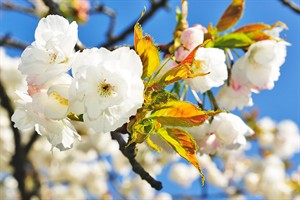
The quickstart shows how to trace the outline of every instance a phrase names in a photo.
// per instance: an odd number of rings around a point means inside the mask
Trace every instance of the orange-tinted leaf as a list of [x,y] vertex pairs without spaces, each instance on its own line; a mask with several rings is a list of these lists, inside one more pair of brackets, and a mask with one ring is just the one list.
[[259,31],[271,29],[271,26],[266,24],[259,23],[257,24],[249,24],[241,27],[234,31],[234,33],[247,33],[255,31]]
[[198,76],[203,76],[207,74],[205,73],[194,74],[191,68],[191,67],[194,63],[194,58],[197,51],[200,47],[202,47],[207,44],[208,40],[201,44],[199,45],[195,48],[193,50],[182,62],[165,73],[165,74],[159,81],[160,84],[164,85],[168,85],[175,82],[179,80],[183,80],[189,78],[197,77]]
[[288,26],[284,23],[280,21],[275,22],[273,25],[272,23],[272,28],[275,27],[279,26],[285,29],[288,29]]
[[199,125],[201,124],[209,117],[206,112],[202,110],[193,104],[189,103],[190,102],[178,101],[170,101],[168,102],[158,109],[153,111],[149,118],[155,119],[156,120],[163,125],[176,126],[184,126],[186,127]]
[[150,77],[159,66],[160,64],[159,52],[154,43],[152,39],[148,34],[137,41],[136,47],[136,51],[140,57],[142,61],[143,65],[143,73],[142,78]]
[[228,8],[227,8],[218,22],[216,26],[219,32],[220,31],[224,31],[230,28],[236,24],[241,17],[243,13],[244,7],[244,0],[232,0],[232,1]]
[[197,146],[194,140],[190,134],[183,130],[174,128],[162,128],[157,131],[157,134],[175,150],[180,156],[184,158],[193,165],[195,166],[200,173],[202,177],[202,186],[204,183],[204,174],[203,174],[196,157]]
[[265,40],[269,40],[273,38],[269,35],[263,32],[259,31],[253,31],[255,32],[251,32],[247,33],[247,36],[252,40],[257,42],[258,41]]

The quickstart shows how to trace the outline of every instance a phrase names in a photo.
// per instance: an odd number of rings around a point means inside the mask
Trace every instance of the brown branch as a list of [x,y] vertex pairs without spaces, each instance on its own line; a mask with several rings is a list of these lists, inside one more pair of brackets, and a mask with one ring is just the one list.
[[59,5],[54,2],[52,1],[54,0],[43,0],[44,4],[49,8],[49,10],[48,14],[53,14],[63,16],[63,15],[59,7]]
[[89,14],[96,14],[101,13],[107,15],[109,17],[110,21],[108,30],[106,34],[107,37],[110,41],[113,37],[113,32],[115,27],[116,21],[116,15],[114,10],[104,5],[97,5],[94,9],[89,11]]
[[[30,142],[31,143],[26,146],[28,148],[26,153],[24,146],[22,146],[21,141],[21,135],[18,129],[17,129],[13,126],[13,122],[11,122],[10,125],[13,132],[14,138],[15,147],[15,151],[14,155],[13,155],[10,163],[12,166],[14,170],[13,174],[18,183],[18,187],[21,194],[22,199],[26,200],[31,198],[34,195],[38,195],[38,191],[40,186],[40,182],[37,178],[36,173],[34,169],[26,156],[35,140]],[[14,109],[12,105],[11,106],[11,101],[6,92],[1,82],[0,83],[0,88],[1,106],[6,109],[10,118],[13,114],[14,113]],[[33,178],[35,182],[35,190],[30,192],[31,191],[26,191],[25,180],[27,175],[26,170],[27,166],[31,166],[31,170],[33,173]],[[33,134],[37,135],[36,133]]]
[[[25,188],[25,183],[24,183],[26,171],[25,173],[25,157],[23,154],[23,149],[21,143],[21,138],[19,130],[13,127],[13,125],[11,122],[11,127],[13,131],[15,147],[15,153],[13,156],[10,164],[12,165],[14,169],[14,173],[13,174],[16,179],[18,183],[18,187],[20,191],[23,200],[24,199],[28,199]],[[12,108],[11,102],[1,82],[0,83],[0,88],[1,106],[7,110],[9,117],[13,116],[14,111],[13,106]]]
[[3,10],[7,10],[19,12],[28,14],[35,15],[35,9],[33,8],[23,6],[15,4],[12,3],[7,1],[3,1],[1,4],[0,9]]
[[157,190],[161,190],[162,188],[162,184],[161,182],[156,180],[147,172],[145,170],[136,160],[135,157],[135,149],[136,143],[133,143],[126,147],[126,143],[122,137],[120,132],[116,131],[112,131],[111,134],[112,139],[116,140],[119,144],[119,149],[125,157],[127,157],[131,165],[133,170],[136,174],[140,175],[141,178],[146,181],[154,188]]
[[6,35],[2,37],[0,37],[0,46],[7,46],[17,48],[23,50],[30,44],[27,44],[17,40],[11,38],[10,35]]
[[[111,39],[104,43],[99,45],[99,47],[103,47],[107,48],[110,47],[123,40],[130,34],[133,33],[133,28],[137,20],[136,20],[133,22],[126,28],[117,36],[111,38]],[[142,24],[149,20],[160,8],[168,6],[167,5],[167,1],[169,0],[160,0],[159,2],[153,1],[151,1],[151,7],[149,11],[145,13],[145,15],[141,18],[139,22]]]
[[300,14],[300,6],[293,2],[294,1],[286,0],[280,0],[280,2],[284,4],[284,5],[288,7],[298,14]]
[[32,134],[30,139],[28,143],[25,145],[24,150],[25,155],[27,156],[31,148],[37,139],[39,139],[40,136],[35,130]]

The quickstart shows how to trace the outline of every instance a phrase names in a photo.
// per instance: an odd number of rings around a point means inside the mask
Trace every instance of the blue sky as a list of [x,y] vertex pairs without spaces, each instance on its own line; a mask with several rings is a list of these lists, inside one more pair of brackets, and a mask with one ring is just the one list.
[[[288,8],[284,6],[277,0],[248,0],[246,3],[246,8],[242,18],[235,27],[238,27],[250,23],[256,23],[260,22],[272,24],[278,21],[284,22],[290,29],[283,32],[281,36],[293,45],[288,47],[286,61],[281,68],[281,75],[273,90],[269,91],[268,90],[262,91],[258,94],[253,94],[254,107],[260,109],[260,117],[271,116],[274,120],[279,121],[286,119],[290,119],[296,122],[300,127],[300,59],[299,61],[300,53],[300,17]],[[38,22],[36,18],[27,15],[11,12],[0,12],[0,36],[9,33],[15,38],[30,43],[34,40],[34,31]],[[180,5],[180,0],[170,0],[170,10],[161,10],[149,21],[143,25],[144,31],[152,36],[157,43],[169,43],[172,39],[172,34],[176,23],[175,18],[175,8]],[[188,20],[190,25],[199,24],[206,26],[211,22],[214,26],[222,14],[231,1],[229,0],[189,0],[189,9]],[[119,33],[131,23],[137,19],[145,6],[149,8],[148,0],[107,0],[102,2],[115,9],[116,13],[118,14],[115,32],[116,36]],[[109,21],[106,15],[93,15],[88,22],[88,23],[79,27],[79,38],[86,46],[91,47],[96,46],[105,41],[105,34]],[[165,191],[176,191],[178,193],[192,193],[199,194],[200,183],[195,183],[191,189],[184,190],[169,182],[165,182]],[[9,55],[20,56],[22,52],[14,49],[9,49]],[[133,44],[133,37],[131,34],[125,41],[119,44]],[[24,0],[14,0],[15,3],[24,3]],[[300,0],[294,0],[299,6]],[[296,163],[300,163],[299,159]]]

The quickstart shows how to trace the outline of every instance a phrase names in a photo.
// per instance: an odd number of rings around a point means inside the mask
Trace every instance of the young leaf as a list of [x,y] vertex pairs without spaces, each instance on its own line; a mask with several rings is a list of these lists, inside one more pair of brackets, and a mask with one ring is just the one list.
[[152,92],[147,100],[149,105],[146,106],[151,110],[156,109],[160,107],[170,101],[174,101],[178,100],[175,95],[168,91],[164,90],[160,90],[158,91],[154,91]]
[[158,109],[153,111],[149,117],[156,120],[163,125],[174,126],[182,126],[187,127],[199,125],[201,124],[209,117],[206,112],[200,109],[196,106],[195,105],[188,102],[180,101],[170,101],[168,102]]
[[157,151],[158,152],[162,151],[160,150],[162,149],[158,146],[148,137],[146,140],[147,143],[150,148]]
[[266,24],[258,23],[256,24],[248,24],[239,28],[233,32],[236,33],[247,33],[255,31],[259,31],[271,29],[271,26]]
[[225,11],[222,16],[219,20],[216,26],[218,30],[219,31],[221,32],[226,30],[234,26],[238,21],[241,17],[243,13],[244,7],[244,0],[232,0],[231,4],[229,6]]
[[134,46],[136,51],[140,57],[142,61],[143,65],[143,73],[142,78],[149,78],[158,67],[159,67],[160,63],[159,52],[157,48],[154,44],[153,40],[149,35],[143,36],[143,33],[141,25],[137,22],[134,27]]
[[214,42],[214,47],[221,48],[241,48],[250,46],[253,42],[246,34],[242,33],[230,33],[217,38]]
[[152,133],[156,130],[160,128],[160,124],[156,121],[152,119],[148,118],[147,118],[143,120],[139,122],[140,121],[135,121],[134,124],[131,124],[130,130],[132,140],[131,140],[129,144],[133,143],[131,142],[141,143],[145,141],[149,136]]
[[182,62],[165,73],[159,81],[160,84],[164,85],[168,85],[177,81],[182,80],[189,78],[197,77],[198,76],[203,76],[207,74],[205,73],[194,74],[191,68],[191,67],[194,63],[194,58],[198,49],[201,47],[205,46],[208,42],[208,40],[202,44],[199,45],[195,48],[193,50]]
[[255,41],[255,42],[263,40],[269,40],[273,39],[273,37],[263,32],[259,31],[255,31],[247,33],[247,35],[250,39],[251,37],[251,40]]
[[196,157],[197,146],[194,140],[190,135],[190,134],[183,130],[174,128],[160,128],[157,132],[157,134],[175,150],[180,156],[184,158],[198,169],[202,177],[202,186],[204,183],[204,174],[203,174]]

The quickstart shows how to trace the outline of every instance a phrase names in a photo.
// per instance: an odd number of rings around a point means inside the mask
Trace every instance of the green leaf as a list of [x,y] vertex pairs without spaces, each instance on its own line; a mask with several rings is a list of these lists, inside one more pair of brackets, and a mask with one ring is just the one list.
[[174,126],[182,126],[187,127],[199,125],[201,124],[209,117],[207,113],[196,106],[195,105],[188,102],[180,101],[170,101],[168,102],[158,109],[153,111],[149,117],[156,120],[163,125]]
[[182,157],[195,166],[200,173],[202,177],[202,186],[204,183],[204,174],[203,174],[196,157],[197,148],[198,148],[194,140],[191,135],[187,132],[183,130],[175,128],[160,128],[157,132],[158,135],[167,143]]
[[233,0],[229,6],[225,11],[222,16],[219,20],[216,26],[218,30],[219,31],[221,32],[226,30],[232,27],[238,22],[241,17],[243,13],[244,8],[244,4],[245,4],[244,0]]
[[214,42],[214,47],[221,48],[241,48],[250,46],[253,42],[246,34],[242,33],[230,33],[217,38],[216,39]]
[[140,121],[136,120],[137,119],[131,120],[128,124],[128,128],[127,128],[131,134],[131,141],[127,144],[129,145],[134,142],[139,143],[143,143],[150,135],[152,133],[156,130],[160,128],[160,124],[156,121],[152,119],[148,118],[147,118]]
[[155,91],[151,92],[149,99],[146,99],[146,102],[150,105],[145,105],[151,110],[156,109],[160,107],[170,101],[176,101],[178,100],[175,95],[168,91],[164,90],[157,90],[159,91]]

